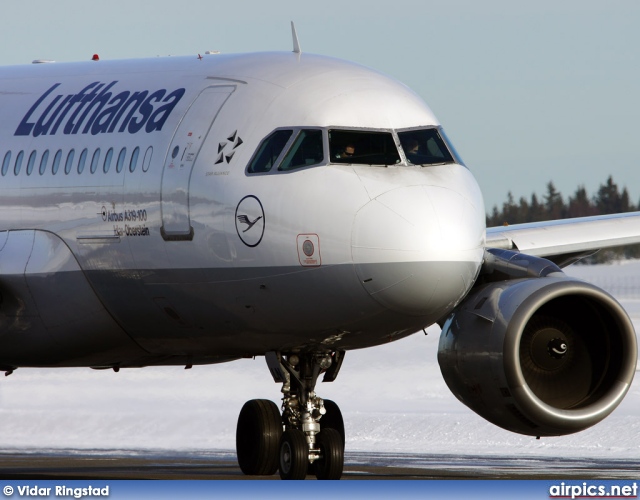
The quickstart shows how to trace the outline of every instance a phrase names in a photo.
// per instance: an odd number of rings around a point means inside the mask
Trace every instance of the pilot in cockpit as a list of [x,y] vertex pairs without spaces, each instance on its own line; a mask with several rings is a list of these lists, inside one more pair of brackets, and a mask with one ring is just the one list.
[[336,155],[336,158],[341,159],[347,159],[352,157],[355,153],[355,146],[352,144],[347,144],[343,150]]
[[420,153],[420,148],[419,141],[415,137],[411,137],[402,142],[402,146],[405,152],[407,159],[410,163],[418,163],[418,158],[417,158]]

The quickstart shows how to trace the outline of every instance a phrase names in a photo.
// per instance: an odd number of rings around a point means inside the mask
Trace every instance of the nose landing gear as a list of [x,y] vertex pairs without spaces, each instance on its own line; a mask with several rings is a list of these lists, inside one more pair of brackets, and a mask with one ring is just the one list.
[[342,363],[344,352],[291,354],[285,355],[271,352],[266,355],[267,363],[275,381],[283,384],[282,416],[274,403],[266,400],[251,400],[244,405],[239,416],[236,437],[238,461],[243,472],[248,475],[272,475],[277,468],[282,479],[304,479],[308,473],[314,473],[318,479],[340,479],[344,464],[344,424],[340,410],[333,401],[320,399],[314,391],[318,376],[324,372],[324,381],[334,381]]

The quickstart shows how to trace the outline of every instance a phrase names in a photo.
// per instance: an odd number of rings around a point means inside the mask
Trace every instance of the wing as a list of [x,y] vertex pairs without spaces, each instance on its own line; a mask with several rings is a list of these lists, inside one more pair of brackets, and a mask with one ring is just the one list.
[[487,228],[486,247],[516,250],[529,255],[548,258],[562,267],[603,248],[640,243],[640,212],[578,218]]

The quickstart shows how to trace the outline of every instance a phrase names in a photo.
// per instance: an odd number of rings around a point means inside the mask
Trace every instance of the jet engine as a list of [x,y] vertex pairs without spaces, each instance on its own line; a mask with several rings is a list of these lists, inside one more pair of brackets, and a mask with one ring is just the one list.
[[604,291],[588,283],[567,276],[550,261],[509,252],[494,251],[485,267],[491,271],[484,283],[477,286],[446,320],[440,337],[438,360],[446,383],[458,399],[485,419],[507,430],[531,436],[559,436],[581,431],[601,421],[615,409],[628,391],[635,372],[637,352],[635,331],[629,317],[619,303]]

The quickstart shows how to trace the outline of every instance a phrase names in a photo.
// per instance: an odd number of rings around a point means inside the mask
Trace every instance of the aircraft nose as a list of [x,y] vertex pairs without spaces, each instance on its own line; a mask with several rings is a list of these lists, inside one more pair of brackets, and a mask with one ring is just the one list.
[[352,255],[358,277],[368,293],[383,306],[400,313],[416,316],[429,316],[434,321],[447,312],[464,297],[474,281],[480,266],[483,253],[484,211],[478,209],[461,194],[447,188],[431,186],[412,186],[393,189],[379,196],[362,207],[356,215],[352,233]]

